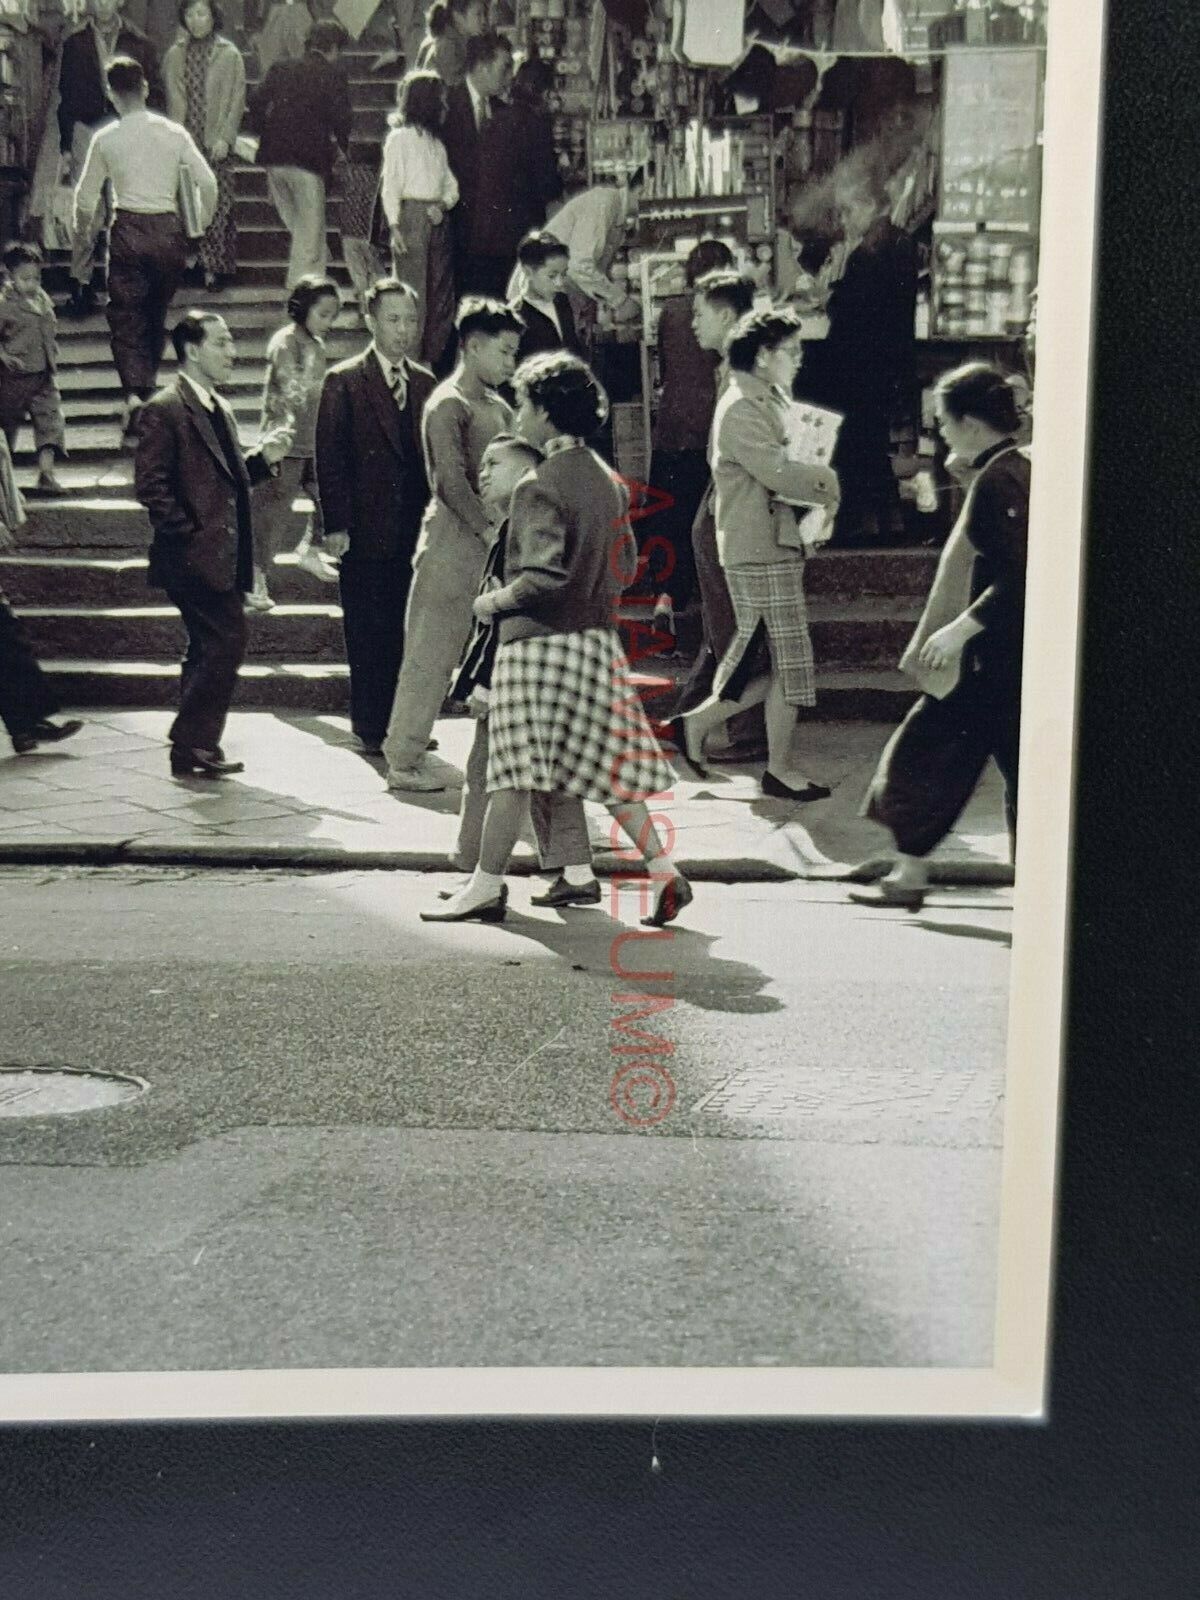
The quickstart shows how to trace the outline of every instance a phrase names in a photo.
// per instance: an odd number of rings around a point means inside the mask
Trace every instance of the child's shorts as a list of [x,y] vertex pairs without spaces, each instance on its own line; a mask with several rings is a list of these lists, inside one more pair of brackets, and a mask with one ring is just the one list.
[[36,449],[52,446],[60,453],[65,455],[65,425],[61,402],[54,375],[48,369],[35,373],[0,372],[0,429],[13,436],[27,417],[32,424]]

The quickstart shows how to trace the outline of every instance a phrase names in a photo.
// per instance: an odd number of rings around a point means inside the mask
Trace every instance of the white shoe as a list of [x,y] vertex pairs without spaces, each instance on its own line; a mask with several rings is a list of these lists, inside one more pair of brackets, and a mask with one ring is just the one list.
[[276,603],[266,590],[252,590],[245,595],[244,609],[249,612],[264,613],[274,610]]
[[390,791],[433,792],[444,790],[447,786],[445,780],[436,774],[428,762],[423,759],[416,767],[405,769],[389,769],[387,776],[387,787]]
[[321,550],[312,546],[306,546],[297,556],[297,566],[324,583],[335,583],[339,581],[339,570],[337,564]]

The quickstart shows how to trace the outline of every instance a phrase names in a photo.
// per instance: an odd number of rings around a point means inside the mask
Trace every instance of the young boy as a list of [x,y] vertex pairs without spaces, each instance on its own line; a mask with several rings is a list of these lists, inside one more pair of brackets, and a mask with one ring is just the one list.
[[[471,874],[478,865],[487,800],[486,781],[489,747],[487,713],[491,677],[500,626],[494,621],[478,624],[451,693],[454,699],[464,702],[477,718],[474,738],[466,766],[460,804],[459,830],[451,863],[461,871]],[[541,871],[554,874],[554,882],[544,894],[533,897],[533,904],[557,907],[600,903],[600,889],[591,865],[591,851],[583,802],[568,793],[534,793],[530,797],[530,811]],[[501,433],[485,449],[479,473],[480,495],[498,535],[486,562],[484,586],[501,579],[508,510],[516,484],[541,458],[540,451],[519,437]]]
[[518,261],[524,272],[525,289],[522,298],[513,306],[525,325],[518,351],[518,363],[531,355],[562,349],[581,356],[582,352],[566,287],[569,255],[566,245],[552,234],[543,231],[527,234],[518,248]]
[[513,376],[523,323],[511,309],[498,301],[473,297],[462,301],[456,323],[460,355],[454,372],[432,391],[423,413],[422,434],[430,498],[413,562],[413,578],[406,611],[404,652],[383,753],[387,760],[389,789],[432,792],[446,787],[426,755],[430,734],[471,631],[474,603],[494,531],[478,490],[478,473],[485,448],[497,434],[511,430],[512,410],[495,390]]
[[41,284],[42,255],[38,246],[16,241],[6,246],[1,257],[6,277],[0,293],[0,425],[14,454],[19,427],[27,418],[32,424],[38,460],[37,492],[59,494],[64,490],[54,471],[56,457],[65,454],[65,425],[56,378],[57,356],[57,324],[53,303]]

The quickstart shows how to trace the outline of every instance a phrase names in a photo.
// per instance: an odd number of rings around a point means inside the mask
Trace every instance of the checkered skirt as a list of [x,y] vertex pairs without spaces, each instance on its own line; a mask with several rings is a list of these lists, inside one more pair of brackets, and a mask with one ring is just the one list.
[[491,685],[487,789],[566,793],[604,804],[645,799],[669,790],[674,780],[630,679],[629,665],[614,630],[596,627],[583,632],[534,636],[502,644],[497,652]]
[[714,682],[715,691],[722,695],[731,678],[735,676],[761,625],[765,630],[773,671],[781,679],[785,703],[794,706],[813,706],[816,702],[815,671],[803,584],[803,559],[791,559],[767,564],[726,568],[725,573],[735,615],[735,634],[718,667]]

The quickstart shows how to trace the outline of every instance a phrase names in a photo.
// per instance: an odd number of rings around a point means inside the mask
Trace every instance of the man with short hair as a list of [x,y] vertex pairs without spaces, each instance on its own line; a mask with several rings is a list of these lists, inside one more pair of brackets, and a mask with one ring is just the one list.
[[[165,101],[157,51],[145,33],[124,18],[122,0],[91,0],[91,18],[63,39],[59,76],[58,118],[62,180],[78,183],[94,132],[113,118],[105,80],[108,66],[119,56],[137,61],[147,81],[147,102],[156,110],[164,109]],[[99,195],[85,226],[75,229],[71,266],[72,292],[67,310],[71,315],[85,316],[95,310],[95,295],[91,285],[96,243],[105,221],[104,194]]]
[[111,186],[115,215],[110,238],[107,315],[114,359],[124,395],[123,444],[135,443],[137,413],[154,392],[166,339],[165,326],[170,303],[186,269],[188,245],[179,211],[181,168],[195,186],[203,227],[211,221],[217,204],[217,178],[186,129],[147,107],[148,84],[142,66],[133,58],[117,57],[108,67],[109,94],[118,111],[118,120],[99,129],[92,140],[75,194],[76,236],[87,230],[106,183]]
[[434,390],[426,407],[422,431],[427,476],[431,495],[413,565],[413,580],[406,613],[404,653],[383,751],[388,763],[388,787],[393,790],[434,791],[446,786],[425,754],[431,732],[472,629],[474,603],[495,531],[479,490],[479,470],[485,448],[498,434],[512,430],[512,410],[496,391],[513,377],[522,326],[519,318],[508,306],[493,300],[468,298],[462,302],[456,324],[459,354],[456,370]]
[[412,359],[420,327],[418,302],[412,287],[393,278],[378,279],[365,294],[365,314],[372,341],[361,354],[331,368],[321,390],[316,433],[316,471],[325,535],[322,548],[340,558],[341,603],[348,665],[351,727],[364,753],[378,755],[386,732],[404,648],[405,615],[420,524],[428,498],[420,432],[425,405],[436,384],[432,372]]
[[172,775],[217,778],[243,771],[243,763],[226,761],[220,742],[246,644],[245,595],[254,585],[250,487],[277,473],[291,436],[281,428],[264,437],[257,451],[242,454],[235,417],[218,392],[232,379],[236,352],[232,334],[220,315],[190,309],[173,330],[172,339],[180,370],[176,380],[149,400],[142,410],[135,466],[135,493],[148,514],[153,531],[148,582],[163,589],[180,612],[188,633],[179,712],[170,730]]
[[449,162],[459,187],[459,201],[450,214],[457,280],[461,293],[486,295],[503,300],[512,257],[493,253],[479,202],[482,185],[503,187],[509,180],[508,175],[493,171],[487,155],[488,126],[501,105],[499,98],[511,69],[511,46],[504,37],[494,32],[487,32],[466,41],[466,81],[448,91],[446,116],[442,134]]
[[337,22],[321,19],[309,31],[302,60],[278,60],[249,99],[245,124],[261,137],[256,162],[267,170],[268,193],[291,237],[286,282],[289,291],[302,276],[326,276],[327,260],[326,198],[337,149],[348,157],[352,128],[352,110],[348,80],[338,61],[347,36]]

